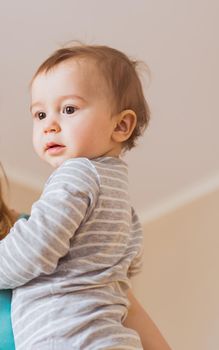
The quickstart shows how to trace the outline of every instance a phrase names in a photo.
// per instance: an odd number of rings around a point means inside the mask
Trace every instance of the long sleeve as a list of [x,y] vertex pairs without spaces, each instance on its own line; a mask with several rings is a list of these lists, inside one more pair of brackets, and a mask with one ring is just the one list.
[[8,235],[0,244],[0,289],[14,288],[23,285],[42,274],[50,274],[54,272],[57,266],[59,259],[68,253],[70,242],[80,224],[90,215],[97,199],[99,188],[99,184],[97,174],[88,159],[82,158],[78,158],[67,161],[53,173],[47,182],[44,190],[39,200],[33,205],[29,220],[22,219],[18,220]]

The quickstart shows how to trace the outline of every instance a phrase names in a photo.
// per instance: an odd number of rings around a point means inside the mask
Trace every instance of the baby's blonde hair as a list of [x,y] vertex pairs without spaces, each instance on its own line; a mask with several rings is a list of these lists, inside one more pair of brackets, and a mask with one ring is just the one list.
[[93,60],[97,68],[102,75],[110,92],[109,97],[109,101],[112,102],[112,112],[116,114],[128,109],[133,110],[137,116],[137,121],[136,126],[128,140],[124,142],[124,149],[130,149],[135,146],[135,141],[143,132],[149,123],[150,115],[148,104],[144,96],[142,85],[137,72],[137,68],[140,62],[131,59],[121,51],[107,46],[95,45],[86,45],[76,43],[78,44],[62,48],[56,51],[41,64],[34,75],[32,81],[40,74],[47,73],[60,63],[69,59],[75,58],[78,59],[89,59]]
[[4,179],[7,183],[7,179],[3,168],[1,164],[0,165],[0,240],[4,238],[6,236],[13,224],[13,218],[10,211],[5,202],[3,198],[3,181]]

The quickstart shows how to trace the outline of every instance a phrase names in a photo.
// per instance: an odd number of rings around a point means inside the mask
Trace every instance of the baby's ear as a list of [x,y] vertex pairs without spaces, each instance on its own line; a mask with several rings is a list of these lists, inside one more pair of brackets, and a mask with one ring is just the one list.
[[136,113],[132,110],[125,110],[123,111],[117,115],[115,120],[116,124],[112,134],[112,138],[114,142],[122,143],[127,140],[128,140],[132,133],[136,125],[137,119]]

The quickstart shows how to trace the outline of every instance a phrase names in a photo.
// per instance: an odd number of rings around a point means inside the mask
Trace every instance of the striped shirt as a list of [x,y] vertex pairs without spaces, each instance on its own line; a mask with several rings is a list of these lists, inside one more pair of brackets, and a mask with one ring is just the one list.
[[12,321],[16,347],[17,350],[83,350],[124,349],[129,350],[143,349],[137,332],[123,326],[122,322],[126,317],[129,304],[126,294],[130,284],[130,277],[140,271],[142,256],[142,230],[136,214],[131,206],[128,191],[128,175],[126,163],[119,158],[109,157],[101,157],[91,160],[84,158],[76,158],[65,161],[48,179],[41,197],[32,207],[30,218],[18,220],[8,235],[0,244],[0,289],[14,288],[12,307]]

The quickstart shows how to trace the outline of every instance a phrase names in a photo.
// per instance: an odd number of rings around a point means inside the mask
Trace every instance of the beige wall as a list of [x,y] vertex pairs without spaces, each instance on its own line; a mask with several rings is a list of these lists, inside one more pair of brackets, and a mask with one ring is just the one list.
[[[219,217],[218,213],[219,203],[219,191],[204,197],[152,222],[144,224],[145,238],[145,254],[142,274],[133,280],[133,286],[135,293],[146,309],[158,325],[174,350],[219,350],[219,344],[219,269],[219,260],[218,256],[219,246]],[[11,203],[21,211],[28,212],[33,201],[38,198],[39,193],[20,185],[11,184]]]
[[10,181],[9,185],[9,189],[6,196],[8,202],[11,208],[13,208],[20,212],[25,213],[29,213],[31,208],[32,203],[38,199],[40,194],[40,192],[32,189],[21,184],[15,183],[11,181]]
[[142,274],[133,281],[134,290],[144,306],[159,326],[174,349],[181,350],[219,350],[219,238],[219,217],[218,213],[219,203],[219,190],[181,208],[174,212],[144,226],[145,236],[145,260]]

